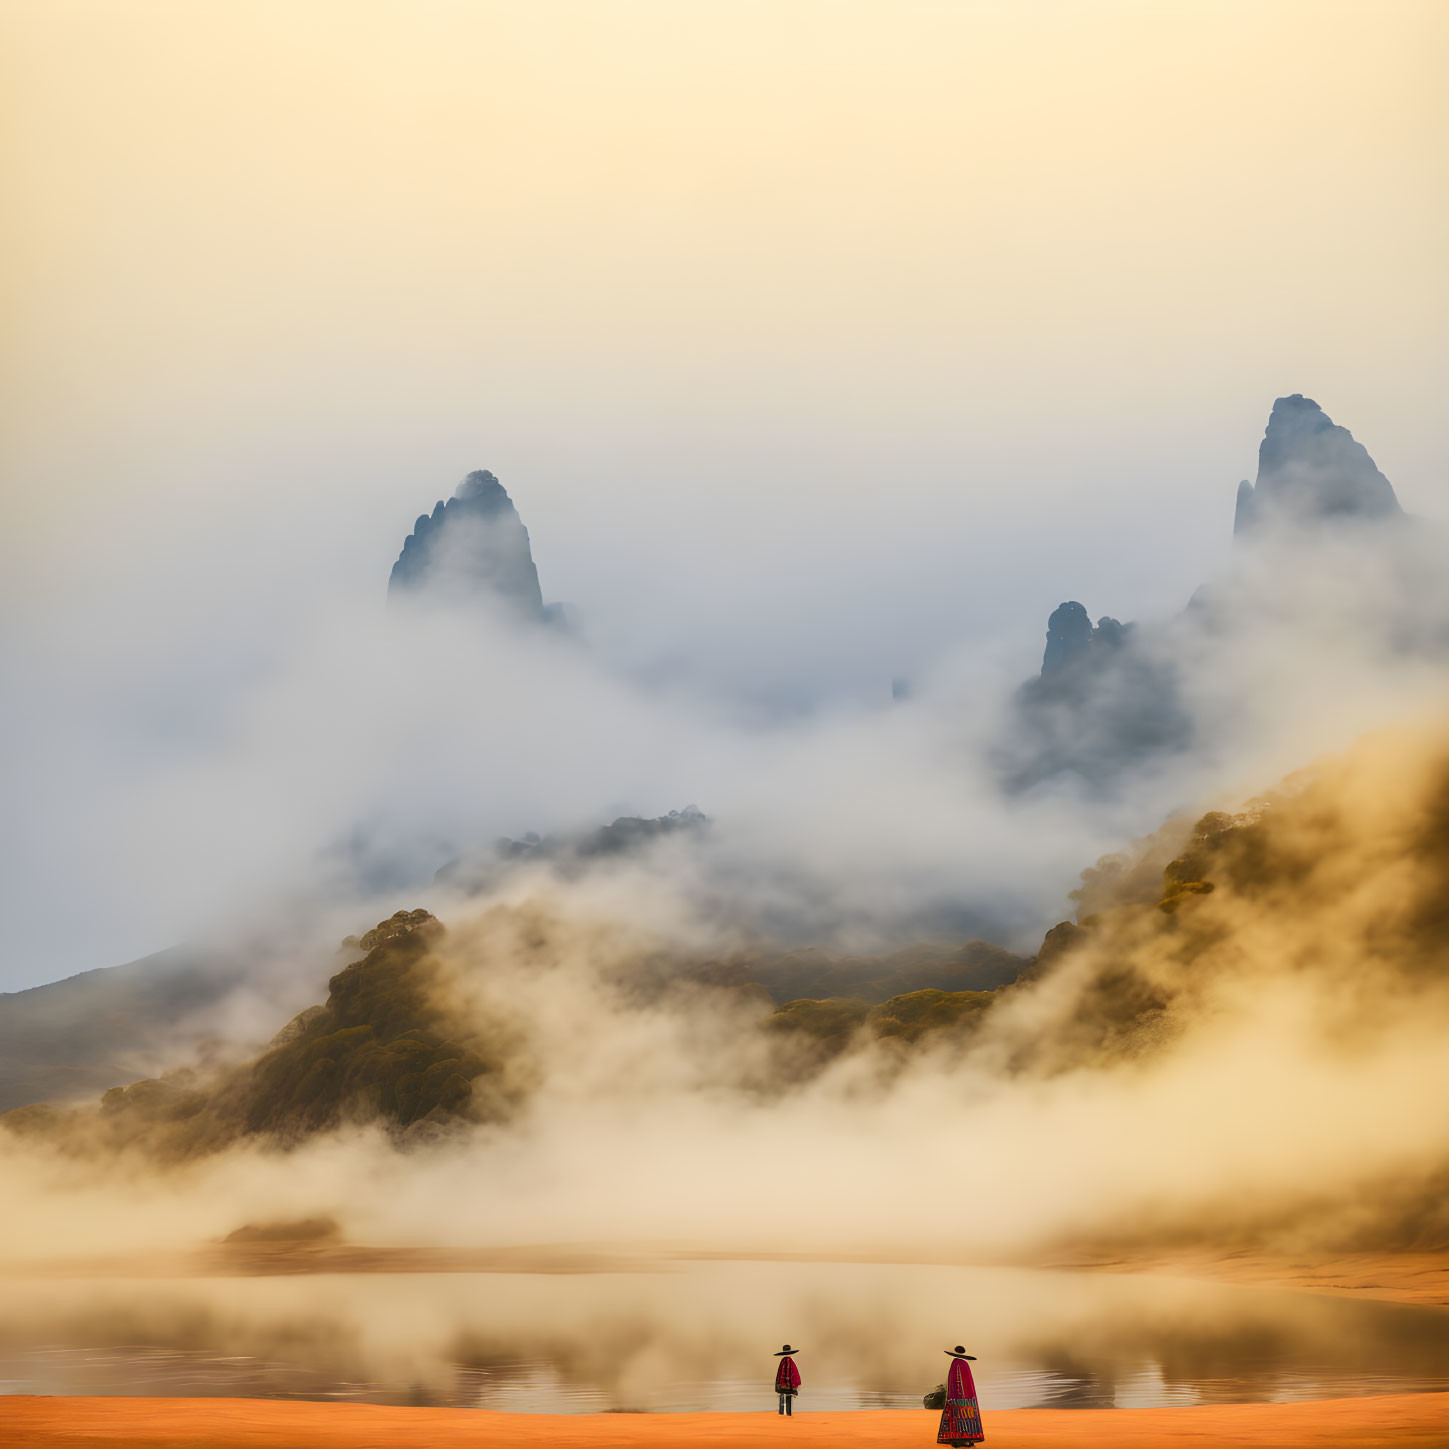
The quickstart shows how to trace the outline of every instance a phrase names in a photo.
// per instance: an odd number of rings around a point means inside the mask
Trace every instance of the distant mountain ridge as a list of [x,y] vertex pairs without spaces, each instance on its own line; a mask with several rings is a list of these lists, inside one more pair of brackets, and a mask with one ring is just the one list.
[[242,982],[245,967],[236,960],[198,948],[179,946],[115,967],[98,969],[16,993],[0,993],[0,1112],[36,1102],[94,1095],[145,1070],[147,1060],[161,1060],[174,1045],[185,1019],[216,1005]]
[[693,804],[659,817],[622,816],[601,827],[574,835],[544,836],[531,832],[519,839],[504,837],[485,850],[472,851],[445,864],[436,872],[436,882],[476,895],[497,885],[510,868],[530,864],[548,864],[566,878],[593,862],[605,858],[638,854],[666,837],[688,838],[700,836],[712,822]]

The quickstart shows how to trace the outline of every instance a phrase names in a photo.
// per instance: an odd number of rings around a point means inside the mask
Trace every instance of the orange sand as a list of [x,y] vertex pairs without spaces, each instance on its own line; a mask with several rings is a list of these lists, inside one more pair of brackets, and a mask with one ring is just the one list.
[[[774,1413],[558,1416],[263,1400],[82,1398],[0,1397],[0,1444],[17,1449],[290,1449],[456,1449],[461,1445],[490,1449],[670,1449],[675,1446],[757,1449],[766,1444],[805,1449],[926,1449],[934,1443],[937,1415],[924,1411],[805,1412],[787,1422]],[[1449,1394],[1418,1394],[1299,1403],[1132,1410],[1014,1410],[986,1415],[988,1449],[1251,1449],[1321,1449],[1325,1446],[1449,1446]]]

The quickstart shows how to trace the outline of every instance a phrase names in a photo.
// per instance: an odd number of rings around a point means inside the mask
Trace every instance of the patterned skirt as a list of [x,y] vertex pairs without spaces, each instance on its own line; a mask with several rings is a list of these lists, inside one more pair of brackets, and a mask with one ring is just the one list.
[[985,1438],[977,1399],[972,1397],[964,1400],[948,1400],[941,1417],[937,1440],[938,1444],[962,1445],[977,1444]]

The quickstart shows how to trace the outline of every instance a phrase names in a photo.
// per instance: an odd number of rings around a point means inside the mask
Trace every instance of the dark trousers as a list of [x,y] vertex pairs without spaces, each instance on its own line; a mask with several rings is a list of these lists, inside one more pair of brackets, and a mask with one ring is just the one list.
[[793,1392],[783,1391],[779,1395],[779,1413],[788,1416],[792,1416],[792,1403],[794,1395]]

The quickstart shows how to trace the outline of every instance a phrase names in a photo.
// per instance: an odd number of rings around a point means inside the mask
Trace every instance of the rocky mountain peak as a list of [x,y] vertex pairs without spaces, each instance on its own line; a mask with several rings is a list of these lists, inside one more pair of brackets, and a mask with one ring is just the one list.
[[1234,533],[1239,536],[1271,523],[1301,524],[1330,519],[1379,519],[1403,514],[1393,488],[1365,449],[1347,429],[1334,423],[1316,402],[1298,393],[1275,400],[1260,449],[1256,487],[1244,480],[1238,488]]
[[1085,608],[1080,602],[1068,601],[1058,606],[1049,617],[1041,674],[1045,678],[1071,671],[1089,657],[1102,657],[1118,649],[1125,642],[1130,626],[1104,615],[1094,627]]
[[529,618],[541,620],[547,618],[527,530],[506,490],[491,471],[477,470],[468,474],[448,501],[439,501],[430,514],[419,516],[393,568],[389,584],[389,596],[425,593],[440,600],[453,602],[504,601]]

